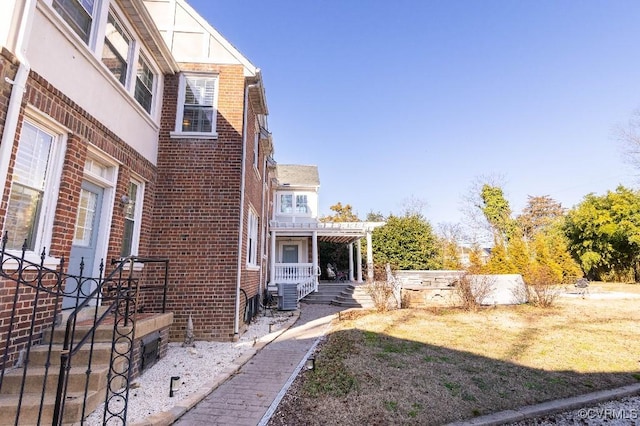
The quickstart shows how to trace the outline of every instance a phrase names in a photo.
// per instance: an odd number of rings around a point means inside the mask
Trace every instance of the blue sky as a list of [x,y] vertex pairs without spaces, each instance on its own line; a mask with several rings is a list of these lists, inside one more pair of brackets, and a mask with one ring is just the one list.
[[480,176],[501,176],[513,211],[520,211],[529,196],[549,195],[570,209],[589,192],[601,194],[621,184],[637,187],[639,171],[626,165],[613,129],[626,122],[640,105],[640,7],[639,1],[555,1],[335,0],[327,1],[187,0],[209,22],[263,72],[269,108],[269,125],[274,137],[276,161],[282,164],[315,164],[320,167],[320,214],[330,214],[329,206],[338,202],[351,204],[362,219],[369,212],[400,213],[409,198],[425,201],[424,216],[433,224],[461,221],[462,198]]

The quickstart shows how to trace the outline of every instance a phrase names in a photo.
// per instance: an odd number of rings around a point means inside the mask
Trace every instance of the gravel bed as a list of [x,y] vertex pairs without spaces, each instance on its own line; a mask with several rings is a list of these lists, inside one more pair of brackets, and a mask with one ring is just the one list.
[[[181,343],[169,343],[167,354],[132,383],[129,392],[129,401],[127,413],[127,424],[140,421],[153,414],[169,410],[180,401],[201,390],[204,385],[212,380],[228,367],[232,366],[237,359],[253,349],[254,345],[271,333],[280,330],[285,322],[291,318],[292,312],[274,312],[273,316],[257,316],[237,342],[218,342],[196,341],[194,347],[183,347]],[[103,403],[85,420],[87,425],[102,425],[104,405]],[[171,376],[181,377],[174,385],[175,392],[173,397],[169,397],[169,385]],[[121,409],[112,404],[111,410]]]

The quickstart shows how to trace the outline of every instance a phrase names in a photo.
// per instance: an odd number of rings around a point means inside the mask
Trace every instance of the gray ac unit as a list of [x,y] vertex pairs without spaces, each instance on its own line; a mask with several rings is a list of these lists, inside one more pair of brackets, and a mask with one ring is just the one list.
[[297,310],[298,300],[297,283],[278,283],[278,309],[281,310],[286,311]]

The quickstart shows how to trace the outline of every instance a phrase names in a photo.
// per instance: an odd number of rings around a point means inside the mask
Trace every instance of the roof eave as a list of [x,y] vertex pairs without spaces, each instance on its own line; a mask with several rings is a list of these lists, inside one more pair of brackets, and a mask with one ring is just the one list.
[[119,5],[130,21],[137,24],[136,27],[140,34],[143,38],[148,49],[153,56],[162,73],[167,74],[173,74],[180,71],[180,69],[171,52],[164,40],[142,0],[118,0]]

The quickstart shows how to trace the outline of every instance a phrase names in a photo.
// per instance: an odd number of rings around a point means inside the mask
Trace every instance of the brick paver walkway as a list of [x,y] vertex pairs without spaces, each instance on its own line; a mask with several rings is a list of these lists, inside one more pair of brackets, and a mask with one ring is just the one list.
[[329,305],[313,305],[301,304],[300,318],[291,328],[265,347],[240,369],[238,373],[220,386],[173,424],[184,426],[195,425],[215,425],[254,426],[258,425],[296,369],[304,360],[308,351],[321,336],[327,331],[329,323],[342,308]]

